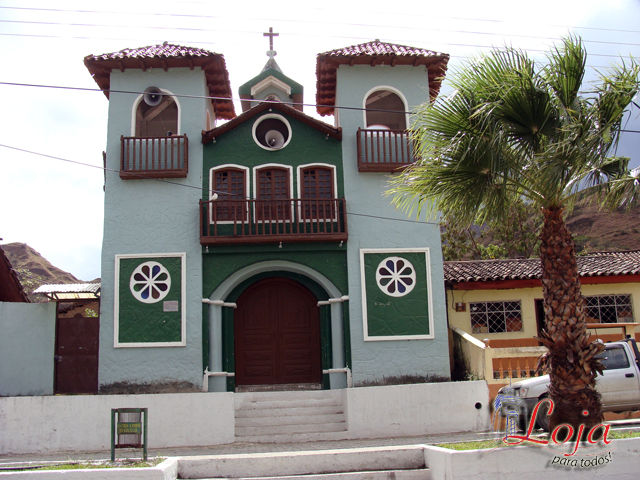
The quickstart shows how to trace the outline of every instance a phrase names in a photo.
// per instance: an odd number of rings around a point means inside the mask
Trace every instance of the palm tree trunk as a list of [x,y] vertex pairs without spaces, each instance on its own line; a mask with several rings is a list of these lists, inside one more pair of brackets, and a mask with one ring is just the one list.
[[549,349],[547,364],[551,379],[549,394],[554,403],[554,409],[550,418],[550,432],[559,424],[569,423],[577,434],[580,424],[585,425],[585,433],[602,421],[601,400],[595,389],[597,359],[593,358],[604,348],[601,344],[591,343],[589,334],[586,328],[586,308],[578,273],[574,241],[564,222],[562,208],[543,208],[544,221],[541,233],[541,242],[540,253],[542,264],[542,280],[546,329],[543,342]]

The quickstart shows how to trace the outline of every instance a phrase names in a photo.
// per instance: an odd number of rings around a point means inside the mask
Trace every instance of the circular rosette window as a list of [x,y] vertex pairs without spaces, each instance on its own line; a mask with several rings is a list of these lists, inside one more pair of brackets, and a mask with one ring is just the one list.
[[376,281],[379,288],[386,294],[393,297],[400,297],[409,293],[414,289],[416,281],[416,276],[415,269],[411,263],[407,260],[399,257],[388,257],[379,264],[376,270]]
[[153,261],[148,261],[141,264],[133,271],[130,281],[130,290],[134,297],[141,302],[146,303],[155,303],[160,301],[165,298],[169,291],[171,286],[171,277],[167,269],[160,263]]

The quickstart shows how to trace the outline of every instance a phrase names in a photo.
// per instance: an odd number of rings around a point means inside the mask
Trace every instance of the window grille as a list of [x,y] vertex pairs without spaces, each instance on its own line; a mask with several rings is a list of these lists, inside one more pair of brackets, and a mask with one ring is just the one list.
[[621,295],[611,295],[585,296],[587,311],[588,321],[592,323],[632,323],[634,319],[630,293]]
[[480,302],[470,303],[472,333],[498,333],[523,331],[522,317],[521,312],[521,301]]

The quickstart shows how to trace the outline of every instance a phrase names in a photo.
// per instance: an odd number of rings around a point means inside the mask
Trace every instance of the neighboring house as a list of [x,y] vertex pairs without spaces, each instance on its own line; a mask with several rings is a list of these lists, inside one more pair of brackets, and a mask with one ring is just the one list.
[[16,273],[1,247],[0,248],[0,302],[19,302],[28,303],[29,300]]
[[[541,335],[544,325],[541,278],[541,261],[537,259],[509,259],[505,260],[456,261],[444,262],[445,281],[447,294],[448,321],[450,325],[453,378],[460,379],[470,376],[484,378],[489,384],[491,395],[495,395],[498,389],[511,380],[539,375],[536,371],[538,357],[546,351],[535,338]],[[640,341],[640,330],[636,316],[640,310],[640,251],[606,252],[577,257],[582,292],[585,297],[590,331],[594,337],[606,341],[618,340],[627,335],[633,335]]]
[[18,278],[2,248],[0,249],[0,396],[45,395],[53,393],[53,374],[55,326],[55,305],[30,302]]
[[[444,263],[449,325],[457,327],[481,341],[487,339],[491,347],[510,347],[539,345],[534,338],[540,335],[544,325],[544,315],[542,303],[541,264],[540,259],[510,259],[508,260],[452,261]],[[637,316],[640,311],[640,251],[606,252],[577,257],[582,292],[586,300],[588,322],[595,325],[590,332],[605,341],[620,339],[626,324],[637,323]],[[636,338],[640,340],[640,328],[631,324],[626,329],[627,333],[634,333]]]
[[[275,388],[333,389],[366,382],[376,384],[394,377],[449,377],[448,344],[440,235],[436,225],[406,221],[405,214],[394,209],[384,194],[388,175],[414,160],[406,131],[410,126],[409,112],[417,105],[436,98],[446,69],[448,55],[375,41],[317,55],[317,112],[335,117],[333,126],[302,113],[303,87],[282,73],[271,50],[263,71],[240,87],[243,113],[236,117],[224,56],[199,49],[167,44],[86,57],[85,64],[109,99],[100,328],[100,391],[205,391]],[[216,120],[229,121],[216,127]]]

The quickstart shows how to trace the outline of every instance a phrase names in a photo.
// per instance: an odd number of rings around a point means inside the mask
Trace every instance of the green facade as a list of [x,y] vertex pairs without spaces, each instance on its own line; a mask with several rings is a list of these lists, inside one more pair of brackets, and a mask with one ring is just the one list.
[[[183,264],[183,256],[162,256],[156,257],[142,256],[138,257],[119,259],[118,284],[118,333],[117,340],[119,344],[135,344],[178,343],[183,341],[183,280],[182,276]],[[158,295],[157,300],[152,297]]]
[[[336,166],[337,188],[337,198],[344,198],[344,182],[342,168],[342,160],[341,141],[331,137],[306,124],[278,111],[273,112],[266,111],[262,114],[249,119],[235,128],[215,138],[215,142],[210,142],[204,146],[203,179],[203,200],[209,200],[210,179],[209,174],[212,168],[229,164],[239,165],[250,169],[248,194],[252,197],[253,191],[253,176],[252,169],[269,164],[276,164],[292,166],[293,186],[292,197],[299,198],[296,167],[303,165],[321,163]],[[279,150],[268,151],[259,146],[253,139],[252,130],[254,123],[259,120],[260,116],[271,113],[276,113],[286,119],[291,126],[291,138],[287,146]]]
[[424,252],[398,251],[386,251],[382,252],[362,251],[366,302],[365,334],[370,340],[402,337],[431,336],[429,305],[430,295],[427,256]]

